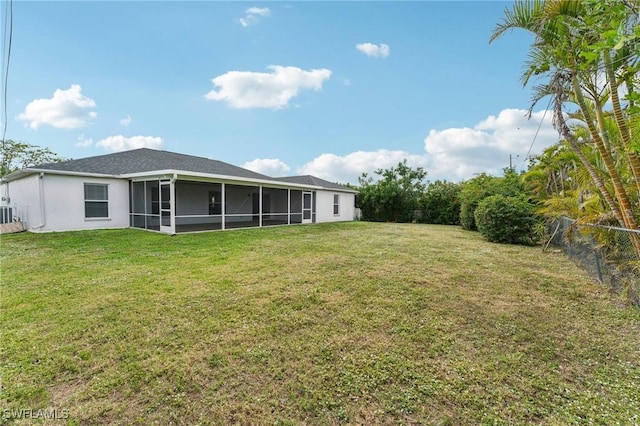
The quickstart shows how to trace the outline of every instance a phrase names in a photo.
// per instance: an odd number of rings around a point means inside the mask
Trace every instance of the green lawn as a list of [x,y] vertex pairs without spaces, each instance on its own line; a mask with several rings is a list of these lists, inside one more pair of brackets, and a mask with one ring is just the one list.
[[2,264],[0,373],[1,377],[0,413],[5,419],[17,410],[56,409],[69,417],[53,424],[420,424],[640,424],[640,311],[626,307],[559,253],[543,253],[540,248],[492,244],[456,227],[355,222],[169,236],[134,230],[5,235],[0,239]]

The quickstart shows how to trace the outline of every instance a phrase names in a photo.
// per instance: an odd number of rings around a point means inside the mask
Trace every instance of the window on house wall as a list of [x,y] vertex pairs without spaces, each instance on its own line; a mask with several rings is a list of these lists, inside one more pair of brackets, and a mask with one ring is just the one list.
[[340,211],[339,194],[334,194],[333,199],[333,214],[335,215],[339,215],[340,213]]
[[84,183],[85,218],[109,218],[108,193],[108,184],[96,184]]

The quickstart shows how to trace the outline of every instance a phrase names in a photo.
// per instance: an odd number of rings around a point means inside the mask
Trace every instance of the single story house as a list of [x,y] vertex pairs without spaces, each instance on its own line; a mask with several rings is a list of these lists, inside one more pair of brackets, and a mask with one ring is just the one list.
[[356,190],[312,176],[301,176],[274,178],[223,162],[205,158],[158,150],[143,148],[133,150],[25,168],[4,176],[0,182],[3,209],[8,209],[24,223],[25,229],[37,232],[107,228],[140,228],[170,234],[196,231],[354,220]]

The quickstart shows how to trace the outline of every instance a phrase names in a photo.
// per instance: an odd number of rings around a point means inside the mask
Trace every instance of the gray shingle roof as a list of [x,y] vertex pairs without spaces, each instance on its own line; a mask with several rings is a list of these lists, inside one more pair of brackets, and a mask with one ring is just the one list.
[[311,175],[303,175],[299,176],[295,176],[274,178],[274,179],[282,182],[288,182],[305,185],[316,186],[322,187],[323,188],[357,192],[354,189],[335,183],[330,182],[316,177]]
[[308,175],[275,178],[265,175],[227,163],[206,158],[146,148],[140,148],[121,152],[53,163],[39,165],[11,173],[3,178],[11,180],[21,175],[44,170],[79,173],[112,175],[117,176],[129,174],[170,170],[227,176],[243,179],[254,179],[272,181],[280,183],[292,183],[307,186],[313,186],[330,189],[353,192],[358,192],[351,188]]
[[234,165],[211,159],[146,148],[133,150],[60,162],[41,165],[32,168],[36,169],[114,175],[119,175],[132,173],[149,172],[164,170],[172,170],[222,175],[244,178],[273,180],[273,178]]

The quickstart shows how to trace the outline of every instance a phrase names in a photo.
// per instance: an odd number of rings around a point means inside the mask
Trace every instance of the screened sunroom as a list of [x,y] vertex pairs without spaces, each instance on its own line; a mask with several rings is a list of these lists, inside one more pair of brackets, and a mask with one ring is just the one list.
[[208,182],[172,179],[132,180],[130,186],[130,226],[171,234],[250,227],[311,223],[316,221],[316,191],[284,186],[268,186],[249,184],[221,182]]

